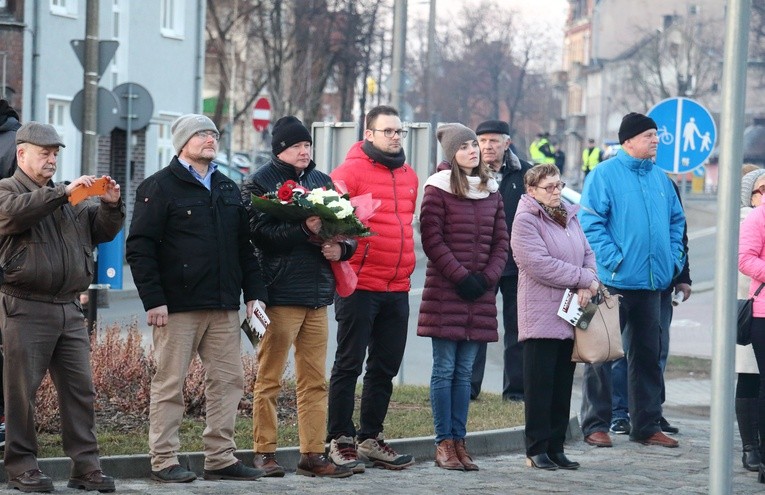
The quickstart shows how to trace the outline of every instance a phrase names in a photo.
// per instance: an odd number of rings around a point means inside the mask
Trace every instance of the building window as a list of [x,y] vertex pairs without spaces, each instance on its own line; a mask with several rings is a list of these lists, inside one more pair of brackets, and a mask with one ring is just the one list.
[[78,0],[50,0],[50,9],[52,14],[73,17],[77,16],[78,12]]
[[57,169],[54,179],[55,181],[70,180],[78,176],[76,168],[75,156],[76,152],[74,143],[75,129],[70,117],[70,102],[57,99],[48,99],[48,123],[52,125],[68,147],[60,148],[57,160]]
[[169,119],[158,122],[157,129],[158,129],[157,142],[157,149],[158,169],[168,165],[175,154],[172,141],[171,125],[172,123]]
[[184,0],[160,0],[160,21],[161,33],[163,36],[179,38],[184,35]]
[[7,1],[5,0],[0,0],[0,9],[6,9],[7,7]]

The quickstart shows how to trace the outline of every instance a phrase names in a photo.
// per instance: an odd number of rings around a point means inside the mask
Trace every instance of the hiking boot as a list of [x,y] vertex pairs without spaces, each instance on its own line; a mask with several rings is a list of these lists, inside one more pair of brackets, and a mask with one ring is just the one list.
[[88,491],[96,490],[102,493],[115,492],[115,485],[114,480],[112,477],[104,475],[101,470],[95,470],[80,476],[70,478],[67,485],[70,488],[80,489]]
[[466,449],[466,444],[464,438],[454,441],[456,453],[457,457],[464,467],[465,471],[478,471],[479,467],[473,462],[472,458]]
[[445,439],[440,442],[437,445],[435,457],[435,465],[443,469],[452,470],[458,470],[463,471],[464,467],[457,456],[455,448],[455,443],[453,439]]
[[384,440],[382,431],[374,438],[369,438],[358,444],[357,450],[359,459],[363,460],[367,467],[373,466],[393,470],[398,470],[403,469],[415,463],[414,459],[411,455],[405,454],[397,454]]
[[151,472],[151,479],[157,481],[165,483],[185,483],[194,481],[197,477],[197,474],[184,468],[177,464],[176,464],[160,470]]
[[297,467],[296,474],[312,477],[345,478],[353,475],[352,469],[342,466],[338,466],[328,460],[324,454],[313,453],[303,454],[302,453]]
[[342,436],[331,440],[328,457],[331,462],[338,466],[343,466],[351,469],[354,474],[360,474],[365,472],[365,465],[358,457],[357,449],[354,438],[347,436]]
[[9,489],[16,489],[22,492],[50,492],[54,490],[53,480],[38,469],[33,469],[27,471],[16,477],[9,480],[7,485]]
[[204,480],[236,480],[247,481],[256,480],[265,475],[265,473],[262,469],[246,466],[243,462],[239,460],[233,464],[223,468],[214,470],[204,470]]
[[256,452],[254,456],[253,464],[255,468],[265,471],[263,477],[285,477],[285,471],[283,467],[279,465],[275,457],[275,453],[260,453]]

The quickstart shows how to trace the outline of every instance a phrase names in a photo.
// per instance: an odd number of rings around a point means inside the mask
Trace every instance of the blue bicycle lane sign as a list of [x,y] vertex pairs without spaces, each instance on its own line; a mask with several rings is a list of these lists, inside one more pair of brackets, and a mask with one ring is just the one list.
[[712,152],[716,141],[716,125],[709,111],[697,102],[688,98],[680,97],[666,99],[655,105],[647,114],[657,123],[659,141],[655,163],[658,167],[667,172],[675,174],[690,172],[704,164]]

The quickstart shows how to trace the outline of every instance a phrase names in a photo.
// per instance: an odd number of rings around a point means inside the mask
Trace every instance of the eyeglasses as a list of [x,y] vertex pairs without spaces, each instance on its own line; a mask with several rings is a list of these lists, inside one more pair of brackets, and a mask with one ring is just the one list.
[[550,185],[542,187],[543,186],[534,186],[541,189],[544,189],[548,194],[552,194],[556,189],[561,190],[566,186],[566,182],[557,182],[557,183]]
[[217,141],[220,137],[220,133],[219,133],[215,131],[207,130],[203,130],[201,131],[197,131],[194,135],[201,138],[206,139],[210,137]]
[[408,134],[408,130],[400,129],[370,129],[371,131],[376,132],[382,132],[386,138],[391,138],[395,135],[399,135],[401,138],[405,138]]

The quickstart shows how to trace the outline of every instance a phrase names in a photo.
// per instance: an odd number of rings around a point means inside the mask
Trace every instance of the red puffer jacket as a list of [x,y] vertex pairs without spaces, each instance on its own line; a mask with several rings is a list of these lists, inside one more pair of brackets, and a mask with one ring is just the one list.
[[362,142],[355,143],[348,153],[344,162],[329,174],[334,182],[343,182],[351,197],[371,193],[374,199],[381,200],[381,204],[369,220],[369,226],[374,235],[358,239],[358,246],[354,255],[349,261],[358,275],[357,289],[378,292],[390,292],[410,291],[410,276],[414,269],[415,259],[412,223],[418,187],[418,178],[413,169],[407,164],[395,169],[391,169],[371,159],[362,149]]

